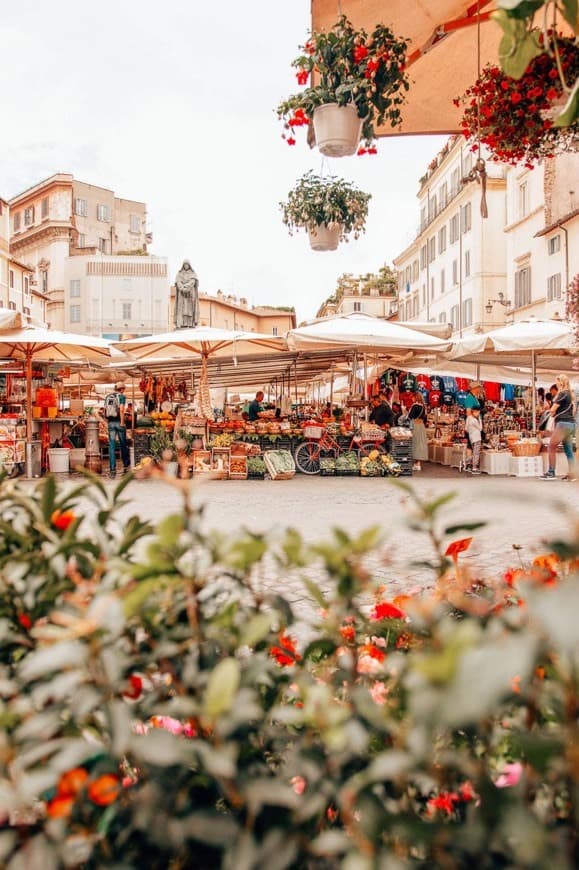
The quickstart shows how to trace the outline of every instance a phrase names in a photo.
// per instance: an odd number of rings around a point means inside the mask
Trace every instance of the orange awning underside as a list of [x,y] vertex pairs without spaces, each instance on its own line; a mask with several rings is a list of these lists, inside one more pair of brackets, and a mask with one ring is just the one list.
[[[477,3],[472,0],[340,0],[311,0],[312,16],[312,31],[329,30],[336,22],[341,10],[357,28],[363,28],[370,34],[377,24],[388,25],[395,34],[409,40],[409,75],[411,86],[402,110],[403,122],[397,127],[383,126],[377,130],[378,136],[459,133],[459,123],[462,112],[452,104],[453,98],[461,95],[477,79]],[[489,0],[480,0],[480,45],[481,67],[490,61],[496,62],[502,32],[498,25],[487,19],[495,5]]]

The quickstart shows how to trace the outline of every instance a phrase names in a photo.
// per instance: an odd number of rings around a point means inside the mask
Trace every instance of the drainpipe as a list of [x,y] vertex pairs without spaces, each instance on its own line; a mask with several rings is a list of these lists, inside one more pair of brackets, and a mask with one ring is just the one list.
[[561,230],[565,233],[565,292],[566,292],[570,282],[569,271],[569,253],[568,234],[568,230],[562,223],[560,226]]

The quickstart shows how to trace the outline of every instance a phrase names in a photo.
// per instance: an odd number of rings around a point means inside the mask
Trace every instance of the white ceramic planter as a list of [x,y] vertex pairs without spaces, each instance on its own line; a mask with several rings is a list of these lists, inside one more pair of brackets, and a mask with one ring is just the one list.
[[341,228],[339,225],[331,228],[324,224],[317,226],[315,230],[308,229],[308,233],[311,247],[314,251],[332,251],[337,249],[339,243]]
[[361,137],[362,121],[359,117],[355,105],[340,106],[335,102],[317,107],[313,113],[313,123],[317,147],[322,154],[329,157],[341,157],[355,154]]

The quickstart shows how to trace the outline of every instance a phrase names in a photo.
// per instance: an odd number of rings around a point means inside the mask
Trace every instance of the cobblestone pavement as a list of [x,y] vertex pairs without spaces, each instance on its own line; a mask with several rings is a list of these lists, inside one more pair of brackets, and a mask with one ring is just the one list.
[[[385,532],[385,549],[373,561],[372,568],[384,581],[393,594],[418,586],[429,586],[433,577],[426,569],[408,568],[409,562],[432,556],[427,540],[407,528],[406,496],[386,479],[298,477],[288,481],[208,481],[196,490],[195,501],[205,506],[204,525],[231,534],[245,526],[255,532],[281,533],[288,526],[296,527],[309,542],[327,538],[336,525],[353,533],[378,523]],[[461,558],[479,574],[493,573],[532,557],[534,553],[544,551],[544,541],[566,532],[579,513],[579,484],[560,481],[546,482],[535,479],[468,476],[443,467],[429,465],[422,473],[402,480],[412,483],[420,497],[434,498],[455,491],[456,497],[444,510],[445,525],[486,520],[487,525],[474,533],[475,539],[470,550]],[[132,503],[123,510],[127,514],[136,513],[155,521],[179,509],[181,496],[174,488],[158,480],[133,481],[125,491]],[[304,594],[295,586],[296,597]],[[512,545],[523,549],[515,553]]]

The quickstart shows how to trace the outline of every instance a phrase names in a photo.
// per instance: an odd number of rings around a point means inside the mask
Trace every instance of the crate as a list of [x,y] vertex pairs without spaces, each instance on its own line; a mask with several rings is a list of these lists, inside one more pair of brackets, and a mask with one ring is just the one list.
[[359,477],[360,475],[359,469],[355,470],[346,470],[336,469],[335,476],[340,477]]
[[277,471],[267,452],[263,456],[266,467],[266,469],[272,480],[279,480],[290,479],[295,476],[295,463],[293,469],[294,470],[282,472]]
[[150,430],[142,431],[134,430],[133,442],[135,463],[139,463],[143,458],[150,455],[150,444],[151,432]]
[[510,471],[510,462],[512,458],[511,454],[507,451],[499,452],[483,450],[481,454],[480,470],[490,475],[509,475]]
[[540,477],[543,473],[543,460],[541,456],[534,456],[516,457],[512,456],[509,465],[509,475],[520,477]]
[[265,478],[265,472],[250,472],[248,471],[247,475],[247,479],[250,480],[264,480]]
[[245,456],[233,456],[230,458],[229,471],[229,480],[241,480],[247,479],[248,472],[247,469],[247,460]]
[[[335,476],[336,474],[335,461],[336,455],[335,450],[325,450],[320,452],[320,475],[324,477],[325,476]],[[322,467],[322,460],[334,460],[333,468],[326,468]]]

